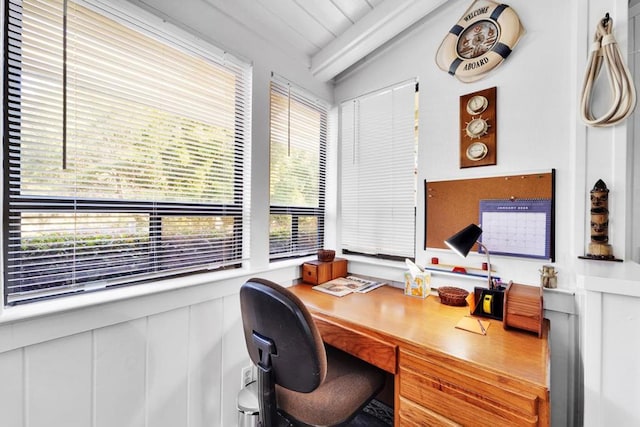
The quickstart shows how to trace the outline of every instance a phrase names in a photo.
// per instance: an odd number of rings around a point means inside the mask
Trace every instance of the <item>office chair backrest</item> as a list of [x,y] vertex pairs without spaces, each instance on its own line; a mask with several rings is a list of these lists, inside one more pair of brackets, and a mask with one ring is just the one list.
[[[252,278],[242,286],[240,292],[241,308],[245,339],[250,358],[258,366],[264,365],[266,360],[270,358],[271,375],[275,383],[289,390],[306,393],[315,390],[324,380],[327,369],[326,355],[322,339],[308,311],[302,302],[286,288],[264,279]],[[265,351],[271,352],[270,357],[265,357]]]

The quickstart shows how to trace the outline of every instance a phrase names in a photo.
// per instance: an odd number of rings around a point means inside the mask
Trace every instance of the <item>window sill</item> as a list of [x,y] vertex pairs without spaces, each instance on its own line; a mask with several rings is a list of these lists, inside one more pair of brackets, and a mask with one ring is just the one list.
[[348,261],[348,269],[349,273],[358,274],[383,279],[389,281],[391,286],[398,287],[403,287],[404,273],[407,269],[406,264],[400,261],[388,260],[365,256],[355,255],[343,255]]
[[300,265],[304,259],[297,259],[271,265],[262,270],[253,270],[248,268],[208,273],[169,279],[137,285],[35,302],[18,306],[4,307],[0,313],[0,353],[25,346],[133,320],[160,313],[230,296],[230,304],[240,303],[236,296],[241,285],[249,279],[258,276],[283,284],[292,283],[300,277]]
[[248,272],[245,268],[218,272],[205,273],[156,281],[137,285],[125,286],[118,288],[85,293],[29,303],[21,305],[4,307],[0,315],[0,324],[14,322],[30,318],[60,313],[93,306],[100,305],[172,291],[189,287],[203,285],[245,276]]
[[630,261],[626,261],[622,263],[614,262],[587,260],[580,260],[577,273],[578,279],[578,288],[585,291],[606,293],[634,297],[640,297],[640,264]]

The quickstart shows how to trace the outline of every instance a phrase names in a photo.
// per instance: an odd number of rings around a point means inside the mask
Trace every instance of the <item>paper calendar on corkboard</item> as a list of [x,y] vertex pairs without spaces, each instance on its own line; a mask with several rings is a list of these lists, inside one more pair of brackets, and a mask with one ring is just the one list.
[[480,200],[480,207],[479,224],[483,231],[480,240],[488,249],[491,254],[497,254],[513,256],[547,259],[551,259],[551,215],[552,203],[551,199],[523,199],[515,200],[505,199],[503,200]]

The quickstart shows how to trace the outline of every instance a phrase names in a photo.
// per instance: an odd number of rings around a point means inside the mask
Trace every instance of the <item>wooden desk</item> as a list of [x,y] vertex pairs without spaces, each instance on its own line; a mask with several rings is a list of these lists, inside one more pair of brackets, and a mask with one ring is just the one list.
[[453,307],[440,304],[437,296],[432,295],[424,300],[405,296],[401,289],[386,286],[364,294],[351,294],[340,298],[312,290],[310,285],[301,284],[289,288],[308,306],[325,341],[394,374],[395,426],[469,425],[494,427],[507,425],[546,426],[550,425],[548,323],[545,322],[542,338],[526,332],[503,329],[502,322],[492,320],[485,336],[454,328],[458,321],[469,312],[469,307]]

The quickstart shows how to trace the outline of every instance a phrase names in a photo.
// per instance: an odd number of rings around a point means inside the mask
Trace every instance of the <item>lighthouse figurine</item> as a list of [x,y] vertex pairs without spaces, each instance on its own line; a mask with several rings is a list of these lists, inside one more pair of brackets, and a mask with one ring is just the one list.
[[588,247],[588,253],[584,258],[604,260],[613,260],[618,261],[613,255],[612,247],[608,242],[608,232],[609,218],[608,201],[609,191],[603,180],[599,179],[590,192],[591,207],[590,212],[590,220],[591,240]]

